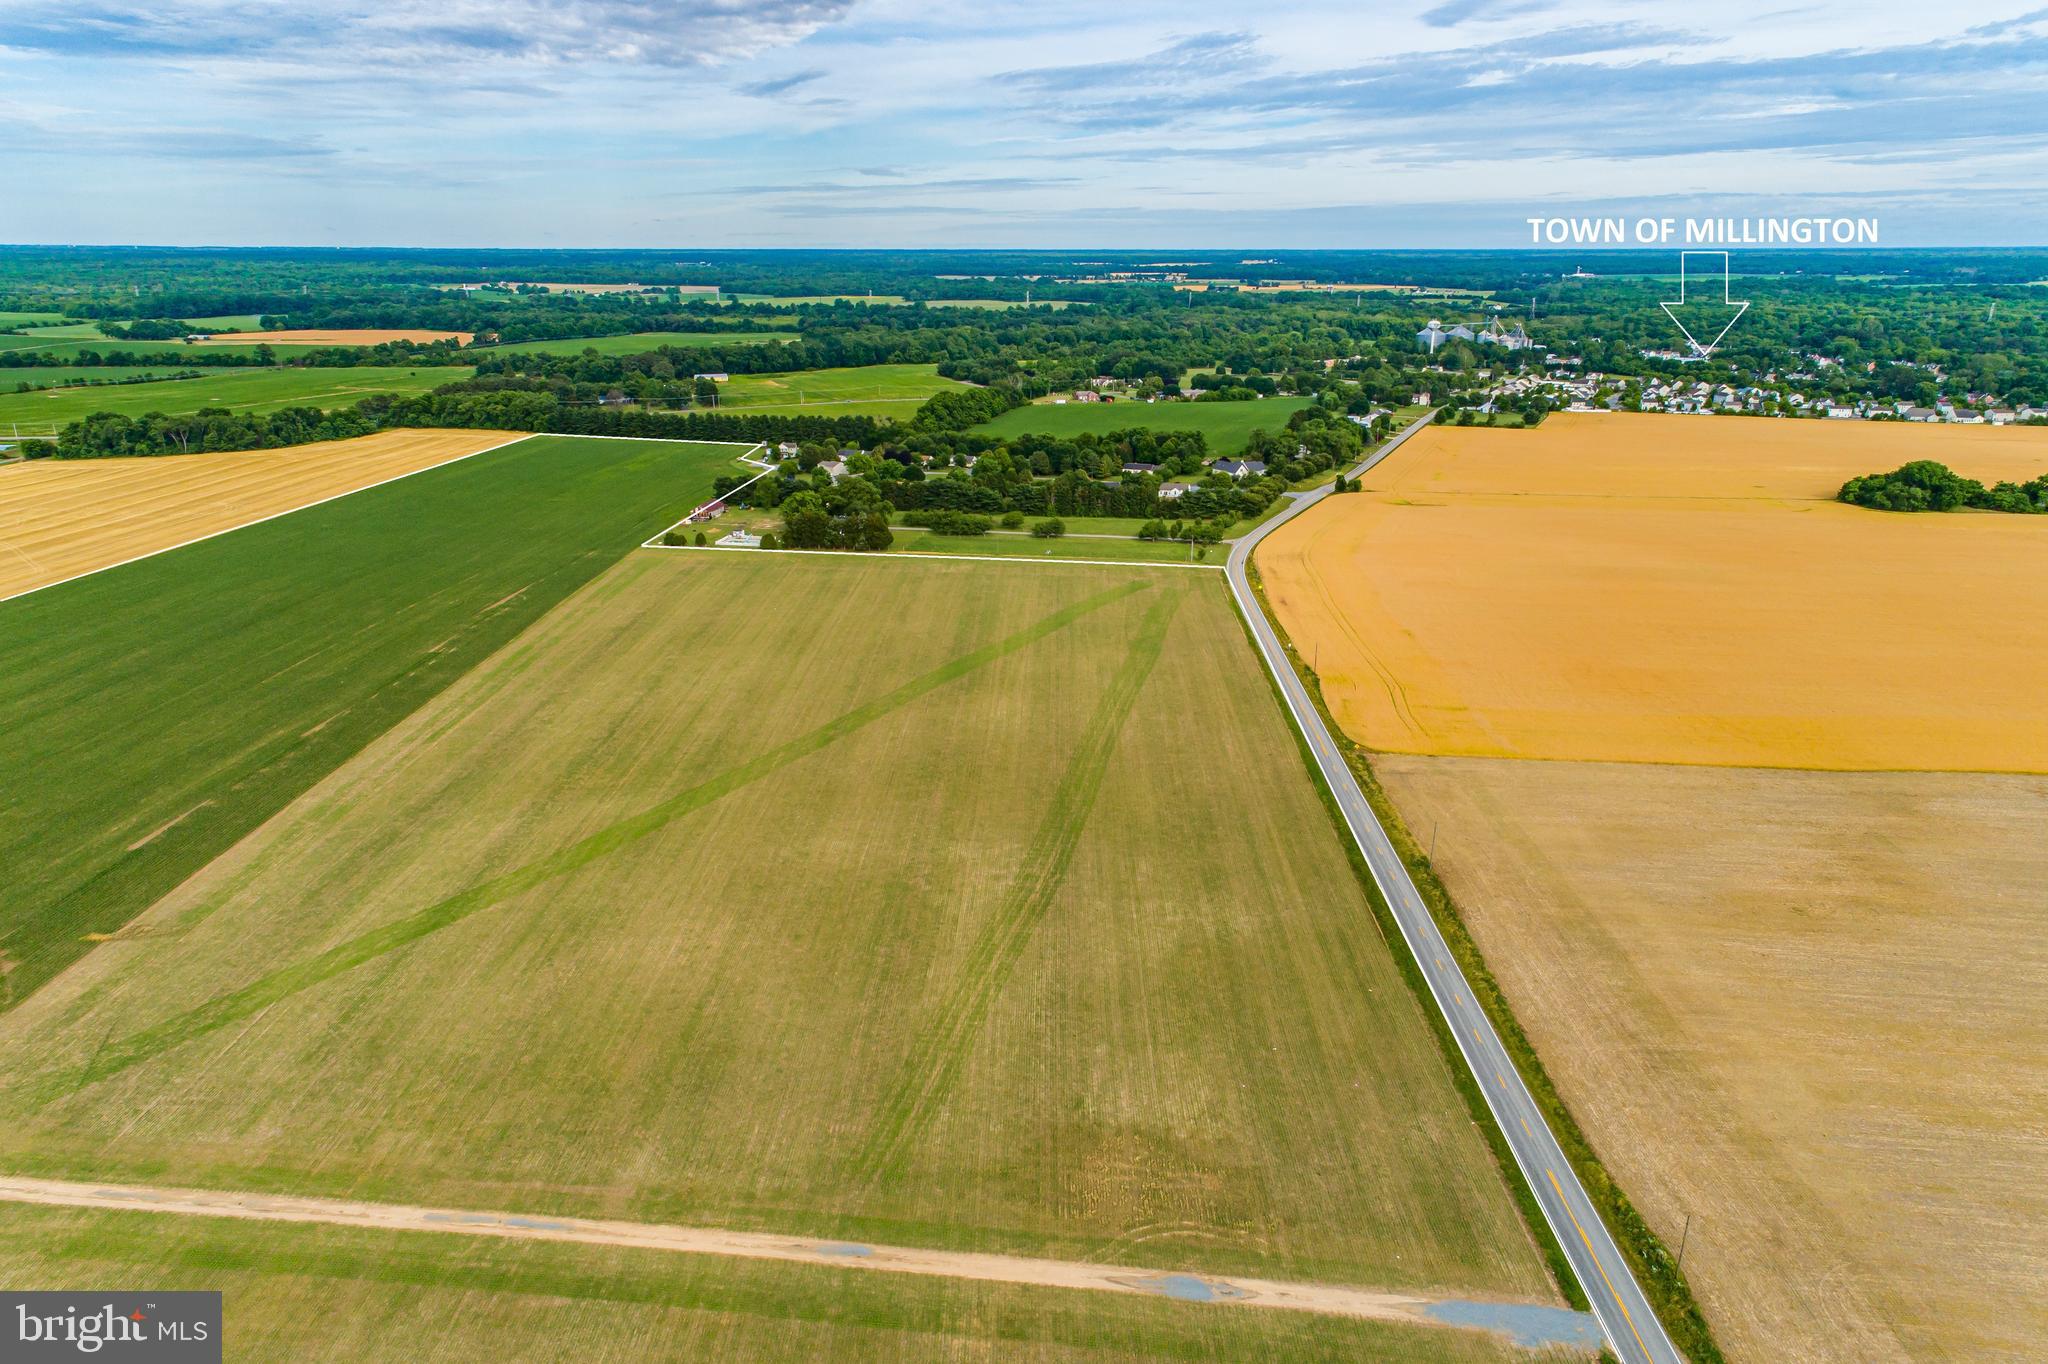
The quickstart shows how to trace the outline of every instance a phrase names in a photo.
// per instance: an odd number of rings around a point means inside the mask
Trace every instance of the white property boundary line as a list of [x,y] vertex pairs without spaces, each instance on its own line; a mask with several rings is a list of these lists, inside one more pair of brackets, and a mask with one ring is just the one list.
[[[243,522],[34,587],[0,597],[0,604],[140,561],[315,507],[542,436],[558,436],[576,439],[625,440],[702,445],[742,445],[746,442],[698,441],[668,438],[581,435],[574,433],[529,432],[501,442],[247,521]],[[452,430],[461,428],[386,428],[396,430]],[[757,443],[748,449],[748,455],[763,445]],[[258,451],[222,453],[264,453]]]
[[1125,568],[1220,571],[1223,564],[1158,562],[1074,558],[926,553],[917,551],[887,552],[847,550],[781,549],[765,552],[756,547],[705,545],[669,545],[650,541],[640,547],[655,550],[678,550],[753,554],[822,556],[871,562],[931,560],[976,562],[1087,565]]

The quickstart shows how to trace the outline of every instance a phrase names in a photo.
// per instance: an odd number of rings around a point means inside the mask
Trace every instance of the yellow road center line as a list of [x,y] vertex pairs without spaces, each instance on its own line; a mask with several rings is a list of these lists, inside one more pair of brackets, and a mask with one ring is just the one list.
[[1589,1237],[1566,1201],[1555,1172],[1546,1167],[1546,1175],[1552,1184],[1560,1202],[1585,1244],[1604,1283],[1622,1311],[1639,1346],[1647,1357],[1649,1351],[1634,1323],[1626,1303],[1616,1291]]

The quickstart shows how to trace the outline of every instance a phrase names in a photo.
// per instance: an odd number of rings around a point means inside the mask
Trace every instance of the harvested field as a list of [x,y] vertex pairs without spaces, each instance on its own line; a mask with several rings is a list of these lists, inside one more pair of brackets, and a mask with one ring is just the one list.
[[352,440],[260,451],[209,453],[188,456],[32,462],[0,470],[0,600],[18,594],[523,438],[521,432],[410,429],[387,431]]
[[1548,1302],[1556,1292],[1368,906],[1217,574],[1131,569],[647,551],[618,565],[0,1020],[0,1168],[22,1173],[646,1220]]
[[275,344],[306,346],[370,346],[399,341],[423,344],[452,339],[466,346],[472,339],[473,333],[407,329],[285,329],[213,335],[193,345],[209,346]]
[[2048,1026],[2042,888],[2048,885],[2048,778],[1988,774],[1812,773],[1630,764],[1537,763],[1383,755],[1373,763],[1412,828],[1435,840],[1435,862],[1561,1091],[1608,1165],[1666,1244],[1675,1248],[1690,1212],[1685,1269],[1731,1359],[1757,1361],[2034,1360],[2048,1333]]
[[1276,534],[1259,557],[1271,598],[1348,729],[1381,751],[1372,764],[1450,891],[1509,1003],[1595,1149],[1668,1248],[1685,1241],[1687,1276],[1730,1358],[1756,1361],[2027,1360],[2048,1332],[2039,1286],[2048,1279],[2048,1012],[2040,1000],[2048,808],[2048,526],[2022,516],[1876,514],[1830,500],[1843,478],[1929,457],[1987,481],[2048,469],[2048,431],[1667,417],[1559,416],[1533,432],[1424,432],[1369,476],[1370,491],[1320,506]]
[[1564,413],[1531,432],[1429,429],[1368,475],[1365,493],[1330,500],[1276,533],[1258,554],[1273,606],[1305,656],[1315,656],[1334,715],[1361,742],[1379,751],[1862,770],[1910,769],[2048,772],[2048,525],[2042,518],[1973,514],[1907,516],[1867,511],[1830,500],[1845,477],[1930,457],[1986,481],[2048,472],[2048,429]]

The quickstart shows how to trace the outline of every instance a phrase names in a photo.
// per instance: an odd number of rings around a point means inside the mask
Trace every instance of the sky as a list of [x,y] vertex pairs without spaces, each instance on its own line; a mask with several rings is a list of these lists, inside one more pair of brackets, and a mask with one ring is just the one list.
[[0,242],[551,247],[1510,248],[1528,244],[1530,215],[1876,215],[1885,245],[2048,245],[2048,8],[2019,3],[1510,0],[1250,4],[972,0],[158,0],[0,0]]

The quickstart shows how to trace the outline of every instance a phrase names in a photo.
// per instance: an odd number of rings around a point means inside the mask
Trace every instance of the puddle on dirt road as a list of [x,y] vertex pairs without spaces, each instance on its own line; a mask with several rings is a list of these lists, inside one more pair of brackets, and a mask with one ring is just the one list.
[[1181,1301],[1210,1302],[1244,1298],[1248,1295],[1241,1289],[1223,1280],[1207,1279],[1186,1273],[1168,1273],[1134,1278],[1124,1281],[1136,1289]]
[[1429,1304],[1422,1309],[1429,1318],[1450,1325],[1483,1328],[1506,1336],[1515,1344],[1529,1349],[1560,1345],[1597,1350],[1604,1342],[1596,1320],[1590,1313],[1548,1306],[1448,1300]]

